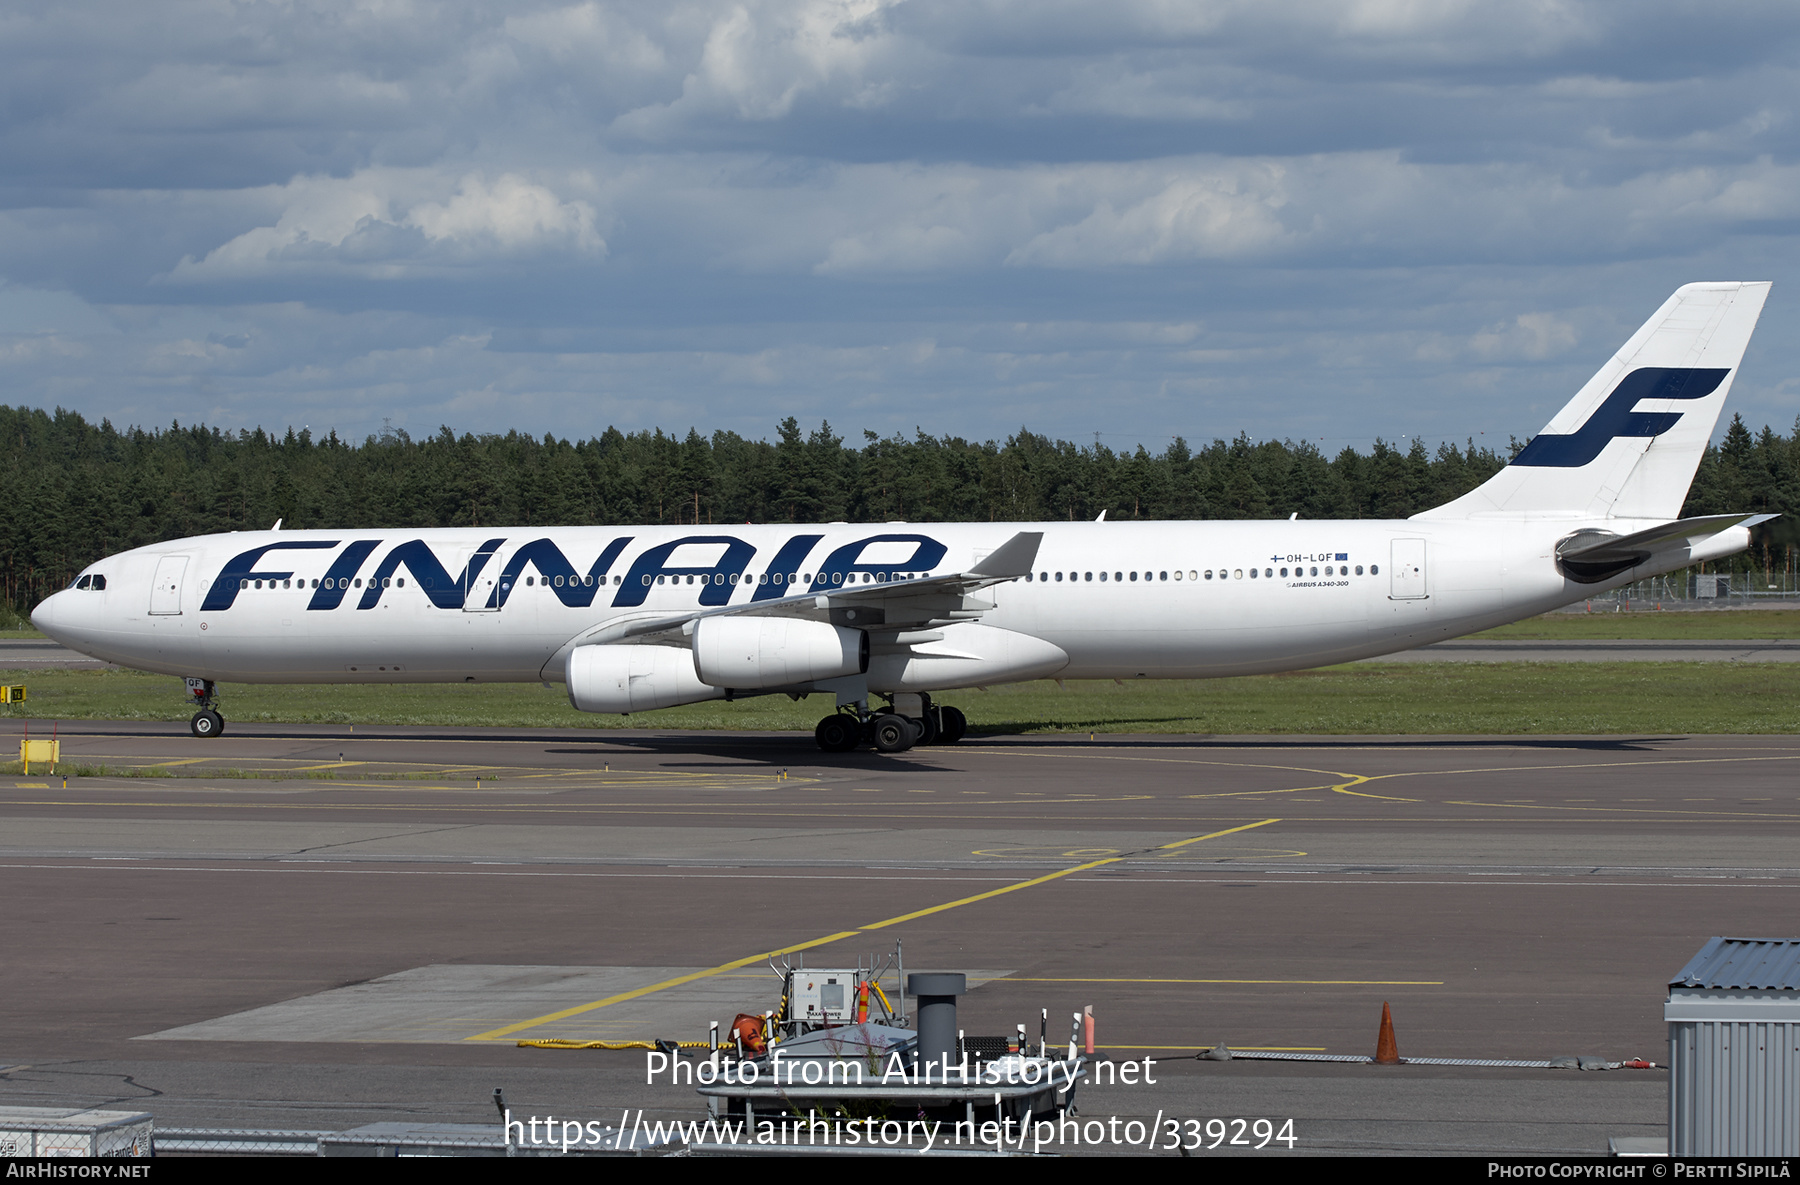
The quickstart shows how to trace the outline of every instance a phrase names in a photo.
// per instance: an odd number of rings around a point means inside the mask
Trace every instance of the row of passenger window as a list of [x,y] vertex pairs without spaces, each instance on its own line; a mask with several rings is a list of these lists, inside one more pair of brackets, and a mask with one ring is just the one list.
[[[258,580],[240,579],[240,589],[254,589],[298,588],[304,590],[309,587],[308,579],[302,578],[295,580]],[[310,588],[361,588],[364,582],[361,578],[328,578],[322,580],[315,578],[310,581]],[[406,586],[405,578],[390,578],[379,579],[379,587]],[[371,578],[369,582],[371,588],[377,584],[377,579]]]
[[[240,589],[291,588],[308,589],[309,583],[306,578],[294,580],[269,581],[240,579]],[[362,588],[365,582],[360,578],[335,578],[327,577],[322,580],[315,578],[310,581],[310,588]],[[380,587],[406,587],[405,577],[384,577],[378,579],[370,578],[369,583],[372,588],[378,583]],[[569,577],[569,584],[580,585],[585,582],[582,576]],[[590,575],[584,578],[587,585],[592,587],[596,578]],[[563,586],[563,577],[556,577],[556,585]],[[620,577],[615,576],[612,581],[615,585],[620,583]],[[425,588],[433,587],[429,579],[424,582]],[[550,578],[546,577],[542,581],[547,587],[550,583]],[[532,584],[534,579],[527,577],[525,583]],[[605,579],[601,576],[600,583],[605,584]]]
[[[1188,580],[1241,579],[1276,578],[1277,570],[1271,567],[1259,569],[1188,570],[1185,575]],[[1112,582],[1165,582],[1171,579],[1170,571],[1115,572],[1109,575]],[[1037,572],[1035,579],[1043,582],[1092,582],[1096,580],[1096,572],[1066,572]],[[1323,576],[1348,576],[1352,574],[1351,565],[1324,565]],[[1291,577],[1321,576],[1321,569],[1317,566],[1291,568]],[[1290,578],[1290,567],[1281,567],[1278,572],[1281,578]],[[1171,577],[1176,581],[1182,581],[1184,574],[1181,570],[1174,570]],[[1109,573],[1102,571],[1097,574],[1098,582],[1108,582]],[[1379,565],[1371,565],[1368,570],[1371,575],[1379,575]],[[1358,564],[1354,569],[1355,575],[1364,575],[1364,567]],[[1032,573],[1024,578],[1029,582],[1035,580]]]
[[[814,575],[801,573],[719,574],[685,575],[685,584],[740,583],[751,585],[812,583]],[[547,577],[525,576],[523,583],[529,588],[541,583],[545,587],[583,586],[592,587],[596,582],[605,585],[607,578],[584,575]],[[274,581],[240,579],[240,589],[308,588],[307,578]],[[310,588],[363,588],[362,578],[328,578],[322,581],[314,577],[310,582]],[[865,573],[860,574],[860,583],[884,582],[915,578],[919,573]],[[644,574],[643,584],[683,583],[683,575],[668,576]],[[831,584],[858,584],[858,573],[835,573],[831,575]],[[381,587],[406,587],[406,578],[383,577],[379,582]],[[104,577],[94,576],[95,587],[104,588]],[[616,587],[622,583],[623,577],[615,574],[610,582]],[[88,588],[88,577],[83,577],[78,587]],[[377,582],[371,577],[371,586]]]
[[[716,583],[723,584],[765,585],[800,584],[811,585],[815,580],[815,575],[810,573],[711,574],[685,575],[687,585]],[[922,577],[928,574],[909,572],[847,573],[837,572],[817,576],[831,585],[852,584],[864,584],[908,580]],[[654,576],[654,584],[661,585],[666,582],[681,584],[684,579],[683,575],[667,576]],[[653,577],[646,573],[641,579],[646,586],[653,583]],[[557,577],[554,582],[559,586],[563,583],[563,578]],[[545,577],[542,582],[549,585],[551,578]],[[618,584],[619,578],[614,576],[614,583]],[[531,584],[531,578],[527,576],[526,583]]]
[[[1026,581],[1057,582],[1098,582],[1154,582],[1183,581],[1183,570],[1151,572],[1043,572],[1025,574]],[[705,573],[685,576],[686,585],[718,583],[769,584],[811,584],[814,578],[812,574],[790,573],[721,575]],[[1275,578],[1278,570],[1271,568],[1186,570],[1185,579],[1192,581],[1209,580]],[[595,575],[541,577],[543,586],[589,586],[596,584]],[[866,573],[861,573],[861,583],[911,579],[924,573]],[[363,587],[362,578],[327,578],[322,582],[325,589]],[[96,575],[79,580],[77,588],[105,589],[105,576]],[[1351,565],[1325,565],[1322,574],[1327,577],[1352,575]],[[832,573],[831,584],[858,584],[858,573]],[[1321,576],[1319,566],[1291,568],[1292,577]],[[380,577],[380,587],[406,587],[406,578]],[[654,584],[683,584],[684,576],[654,576]],[[264,589],[265,580],[240,579],[240,589]],[[307,579],[279,581],[280,588],[308,588]],[[527,587],[535,586],[540,578],[528,576],[523,580]],[[1290,567],[1279,568],[1279,578],[1290,578]],[[1369,565],[1369,575],[1379,575],[1379,565]],[[1354,575],[1364,575],[1363,565],[1354,566]],[[311,579],[310,588],[321,588],[321,580]],[[623,577],[614,574],[611,584],[620,585]],[[653,578],[647,574],[642,577],[643,584],[651,585]],[[279,582],[270,579],[265,586],[274,590]],[[597,581],[604,586],[606,578],[602,575]]]
[[[593,587],[596,582],[596,576],[589,574],[585,576],[576,575],[567,577],[567,584],[571,586],[580,586]],[[562,576],[554,577],[554,586],[563,587],[566,579]],[[523,582],[528,586],[533,586],[537,578],[528,575]],[[540,582],[547,587],[551,585],[552,581],[551,577],[543,577]],[[612,584],[617,585],[622,582],[622,577],[614,575],[612,579]],[[606,583],[606,576],[600,576],[597,581],[603,587]]]

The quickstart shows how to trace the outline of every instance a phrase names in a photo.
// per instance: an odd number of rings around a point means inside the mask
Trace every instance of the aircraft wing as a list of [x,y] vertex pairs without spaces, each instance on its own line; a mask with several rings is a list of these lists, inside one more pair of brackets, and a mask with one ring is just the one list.
[[575,637],[559,654],[575,646],[625,643],[683,645],[700,618],[716,616],[766,616],[810,619],[878,633],[912,631],[977,619],[995,607],[993,602],[973,595],[990,586],[1018,579],[1032,570],[1043,532],[1020,532],[964,572],[912,579],[841,587],[748,603],[672,614],[652,611],[616,618]]

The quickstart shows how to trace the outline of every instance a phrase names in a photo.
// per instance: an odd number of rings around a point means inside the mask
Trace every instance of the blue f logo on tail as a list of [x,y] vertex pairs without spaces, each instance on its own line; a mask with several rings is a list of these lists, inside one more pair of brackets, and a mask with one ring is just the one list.
[[1617,437],[1657,437],[1675,427],[1683,412],[1639,412],[1632,410],[1640,401],[1653,399],[1682,400],[1702,399],[1716,390],[1730,372],[1728,368],[1677,368],[1647,367],[1631,371],[1577,431],[1567,435],[1539,434],[1514,458],[1513,465],[1548,467],[1581,467],[1598,457],[1608,442]]

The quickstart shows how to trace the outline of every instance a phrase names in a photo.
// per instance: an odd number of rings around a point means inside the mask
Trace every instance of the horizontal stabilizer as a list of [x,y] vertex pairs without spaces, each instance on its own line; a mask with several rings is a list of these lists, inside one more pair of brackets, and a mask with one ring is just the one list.
[[1766,514],[1729,514],[1687,518],[1623,536],[1600,531],[1579,531],[1565,538],[1557,547],[1558,562],[1565,574],[1582,583],[1598,583],[1643,562],[1657,552],[1676,547],[1688,547],[1734,527],[1751,527],[1780,516]]

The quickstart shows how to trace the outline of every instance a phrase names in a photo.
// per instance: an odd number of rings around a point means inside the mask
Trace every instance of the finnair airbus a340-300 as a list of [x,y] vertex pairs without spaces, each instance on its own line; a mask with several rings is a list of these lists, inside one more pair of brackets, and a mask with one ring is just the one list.
[[1757,514],[1678,517],[1768,292],[1768,283],[1699,283],[1681,287],[1502,471],[1468,495],[1405,520],[906,525],[272,531],[203,536],[143,547],[97,562],[34,610],[33,624],[66,647],[121,665],[186,678],[198,737],[221,732],[214,683],[563,682],[575,709],[618,714],[766,693],[834,695],[837,708],[815,730],[821,748],[843,752],[867,743],[888,752],[959,739],[965,718],[933,697],[953,689],[1041,678],[1196,678],[1299,669],[1389,653],[1538,614],[1595,592],[1746,549]]

